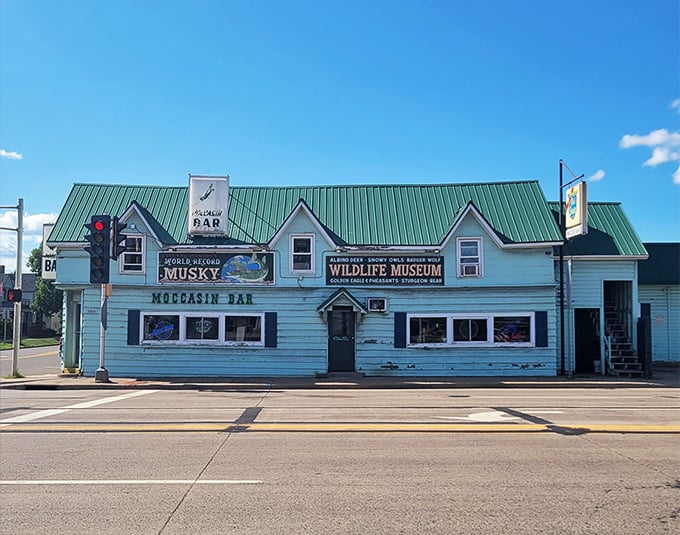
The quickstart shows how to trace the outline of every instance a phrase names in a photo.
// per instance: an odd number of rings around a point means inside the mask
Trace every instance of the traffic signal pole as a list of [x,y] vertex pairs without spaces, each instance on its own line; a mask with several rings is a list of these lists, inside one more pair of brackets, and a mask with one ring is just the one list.
[[105,337],[107,326],[107,299],[111,295],[110,272],[110,260],[116,260],[125,250],[125,243],[127,236],[121,232],[127,225],[119,221],[119,217],[103,214],[99,215],[92,215],[89,223],[83,224],[89,231],[85,238],[89,245],[84,248],[90,257],[90,284],[100,284],[101,298],[101,317],[99,349],[99,367],[95,372],[95,382],[110,382],[108,372],[105,366]]
[[[17,206],[0,206],[3,209],[17,209],[17,228],[12,228],[0,227],[0,229],[13,231],[17,232],[17,252],[14,290],[21,290],[22,284],[22,252],[23,230],[23,219],[24,205],[23,198],[19,198]],[[21,337],[21,323],[22,305],[21,300],[13,303],[13,347],[11,369],[11,377],[19,377],[18,363]]]
[[[13,303],[14,312],[13,325],[13,348],[11,372],[12,377],[19,377],[18,361],[21,338],[21,325],[22,305],[21,301]],[[23,230],[23,214],[24,210],[23,203],[23,198],[19,198],[17,208],[17,254],[14,289],[22,289],[22,252]]]
[[108,371],[105,367],[105,338],[107,318],[107,303],[108,293],[107,288],[108,284],[101,284],[101,316],[100,329],[99,352],[99,367],[95,372],[95,382],[102,383],[106,383],[110,382],[109,378]]

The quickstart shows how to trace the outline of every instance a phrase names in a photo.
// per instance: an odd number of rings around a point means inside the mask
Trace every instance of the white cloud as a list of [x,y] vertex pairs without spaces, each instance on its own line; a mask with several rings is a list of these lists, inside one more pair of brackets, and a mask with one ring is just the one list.
[[22,154],[14,151],[7,151],[4,149],[0,149],[0,157],[2,157],[15,160],[20,160],[24,157],[23,156]]
[[644,165],[653,167],[657,165],[673,161],[680,161],[680,152],[673,151],[666,147],[657,147],[653,149],[652,156],[642,164]]
[[[670,162],[680,161],[680,131],[672,132],[666,129],[657,129],[645,135],[627,134],[622,137],[619,143],[620,147],[625,149],[637,147],[648,147],[652,149],[652,154],[642,165],[652,167]],[[673,182],[680,185],[680,174],[677,170],[673,175]],[[672,103],[672,107],[680,109],[680,99]]]
[[[22,258],[23,259],[22,268],[23,272],[29,272],[26,263],[32,249],[39,246],[42,240],[43,223],[52,223],[56,221],[58,214],[53,213],[41,214],[29,214],[25,213],[23,223]],[[6,272],[11,273],[16,270],[17,234],[15,231],[0,230],[0,265],[4,265]],[[13,228],[17,227],[17,210],[8,210],[10,211],[0,212],[0,227]]]
[[680,98],[678,98],[671,103],[671,108],[676,110],[679,114],[680,112]]
[[601,169],[597,171],[586,180],[589,182],[596,182],[602,180],[606,174],[605,171]]
[[680,145],[680,132],[670,132],[665,129],[659,129],[653,131],[646,135],[624,135],[620,141],[620,146],[623,148],[630,148],[638,146],[645,146],[652,147],[661,145],[670,146],[675,146]]

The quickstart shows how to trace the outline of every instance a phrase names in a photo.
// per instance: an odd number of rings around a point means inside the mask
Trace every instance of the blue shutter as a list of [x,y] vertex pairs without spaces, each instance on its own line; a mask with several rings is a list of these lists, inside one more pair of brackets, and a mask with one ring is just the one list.
[[406,348],[406,313],[402,312],[395,312],[394,323],[394,347],[399,348]]
[[265,315],[265,347],[270,347],[274,348],[277,347],[277,312],[266,312]]
[[127,340],[127,345],[140,345],[140,310],[128,310]]
[[535,311],[535,347],[548,347],[548,332],[547,315],[547,311]]

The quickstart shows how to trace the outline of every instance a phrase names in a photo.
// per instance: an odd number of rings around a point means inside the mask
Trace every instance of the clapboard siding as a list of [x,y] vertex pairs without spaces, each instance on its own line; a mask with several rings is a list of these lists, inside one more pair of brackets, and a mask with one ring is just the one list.
[[[603,303],[603,281],[637,281],[636,270],[636,261],[632,260],[606,261],[573,260],[571,266],[571,292],[572,306],[576,308],[600,308]],[[565,261],[565,285],[568,278],[569,265]]]
[[[177,305],[152,303],[152,294],[157,291],[172,292],[172,288],[153,288],[116,287],[108,303],[108,328],[106,334],[106,367],[112,375],[137,377],[313,375],[327,372],[327,326],[316,307],[331,294],[331,289],[315,289],[233,288],[233,292],[251,294],[253,305],[228,305],[227,291],[219,291],[219,305]],[[554,290],[549,287],[523,290],[501,289],[469,290],[453,289],[421,290],[415,289],[391,290],[389,313],[367,313],[358,323],[356,334],[356,370],[371,375],[400,374],[455,375],[551,375],[555,373]],[[548,314],[548,348],[494,348],[398,349],[394,347],[394,312],[400,310],[416,313],[446,312],[515,313],[545,310]],[[128,345],[128,315],[130,310],[158,313],[201,312],[277,313],[277,348],[173,344],[159,345]],[[83,310],[83,372],[91,376],[99,365],[99,292],[89,287],[84,293]],[[373,288],[352,290],[359,301],[386,292]]]
[[640,285],[639,290],[639,299],[641,303],[649,303],[651,307],[652,356],[654,362],[680,362],[680,286],[652,285]]

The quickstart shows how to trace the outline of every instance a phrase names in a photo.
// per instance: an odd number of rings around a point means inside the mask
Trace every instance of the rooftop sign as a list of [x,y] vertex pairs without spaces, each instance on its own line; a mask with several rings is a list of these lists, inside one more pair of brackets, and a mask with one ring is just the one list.
[[188,234],[194,236],[223,236],[227,234],[228,191],[229,187],[229,176],[221,177],[190,175],[189,197]]

